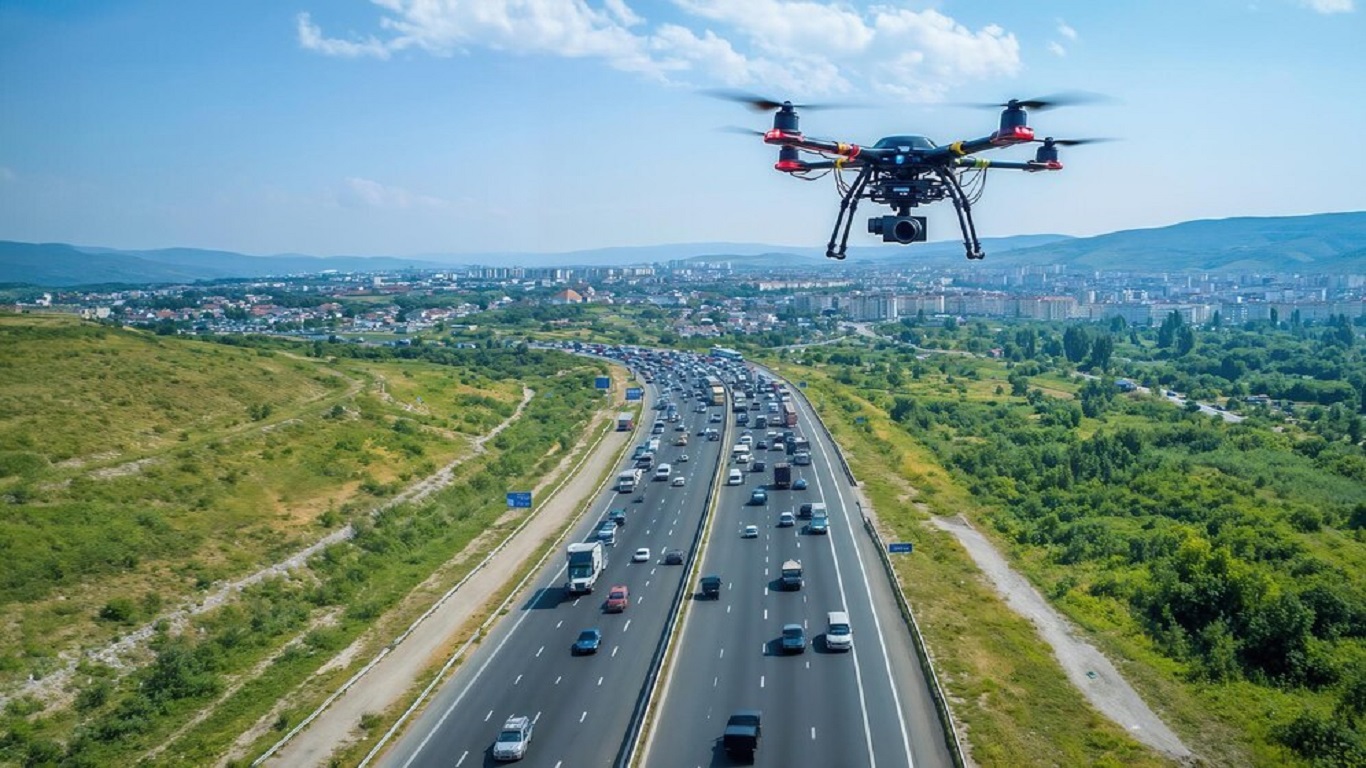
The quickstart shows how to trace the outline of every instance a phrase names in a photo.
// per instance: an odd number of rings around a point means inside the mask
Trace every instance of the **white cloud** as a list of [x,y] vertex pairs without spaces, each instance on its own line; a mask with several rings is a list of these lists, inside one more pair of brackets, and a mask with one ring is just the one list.
[[1075,41],[1078,37],[1076,30],[1060,19],[1057,22],[1057,33],[1063,37]]
[[297,15],[297,30],[300,44],[303,48],[327,55],[348,58],[371,56],[386,60],[390,54],[390,47],[372,36],[362,42],[325,38],[317,25],[312,22],[310,13],[304,12]]
[[1061,57],[1065,57],[1067,53],[1066,49],[1060,44],[1055,41],[1049,41],[1047,44],[1047,49],[1056,56]]
[[846,54],[864,50],[876,35],[860,14],[842,5],[796,0],[673,0],[680,8],[702,18],[727,24],[754,42],[762,51],[787,56],[803,56],[827,54]]
[[1354,12],[1354,0],[1300,0],[1301,5],[1321,14],[1329,14]]
[[[806,96],[845,92],[861,87],[896,94],[908,99],[934,100],[965,81],[1015,75],[1021,68],[1018,40],[996,24],[973,31],[936,10],[917,11],[878,5],[863,12],[845,3],[810,0],[672,0],[685,17],[674,23],[651,25],[622,0],[370,0],[381,9],[378,32],[367,37],[328,38],[306,12],[297,17],[300,46],[328,56],[389,58],[397,50],[419,50],[438,56],[483,49],[516,53],[600,59],[615,68],[661,79],[709,80],[731,86],[752,85]],[[1060,34],[1074,38],[1076,33],[1060,22]]]
[[345,208],[361,208],[397,210],[444,209],[456,208],[456,204],[439,198],[412,193],[405,189],[358,177],[348,177],[343,182],[341,189],[337,191],[336,201]]

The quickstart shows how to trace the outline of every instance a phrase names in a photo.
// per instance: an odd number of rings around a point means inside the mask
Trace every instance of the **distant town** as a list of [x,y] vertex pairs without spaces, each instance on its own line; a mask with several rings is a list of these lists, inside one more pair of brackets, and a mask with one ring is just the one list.
[[[191,333],[383,334],[400,336],[453,327],[482,311],[510,306],[647,304],[678,311],[675,330],[682,337],[759,333],[808,324],[810,318],[825,316],[861,322],[885,322],[907,317],[1014,318],[1047,321],[1102,321],[1117,317],[1132,325],[1156,325],[1175,311],[1186,323],[1235,325],[1257,321],[1316,323],[1335,316],[1366,317],[1366,276],[1099,272],[1080,274],[1057,267],[896,269],[773,271],[719,261],[711,263],[687,262],[651,266],[566,268],[473,267],[442,271],[340,272],[111,290],[48,291],[9,306],[14,311],[68,312],[89,318]],[[686,311],[706,307],[706,317]]]

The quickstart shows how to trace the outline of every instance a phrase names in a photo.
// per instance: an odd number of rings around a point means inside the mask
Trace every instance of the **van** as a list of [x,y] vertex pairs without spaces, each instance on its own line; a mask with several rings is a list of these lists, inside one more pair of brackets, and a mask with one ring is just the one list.
[[825,636],[825,645],[828,650],[852,650],[852,631],[847,613],[840,611],[832,611],[827,614],[827,628]]
[[743,484],[743,474],[739,469],[731,468],[729,472],[727,483],[729,485],[739,485]]
[[655,469],[654,476],[654,480],[659,481],[666,481],[670,479],[671,475],[671,465],[668,463],[662,463]]

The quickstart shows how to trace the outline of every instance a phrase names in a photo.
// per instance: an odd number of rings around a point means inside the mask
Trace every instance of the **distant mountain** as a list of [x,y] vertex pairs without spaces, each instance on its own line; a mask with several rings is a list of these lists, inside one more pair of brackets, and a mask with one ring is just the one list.
[[[459,265],[546,267],[596,267],[688,261],[730,261],[737,267],[759,269],[810,268],[826,265],[823,243],[810,247],[720,242],[606,248],[559,253],[434,254],[416,258],[344,256],[318,257],[303,255],[250,256],[232,252],[184,248],[128,250],[61,244],[36,244],[0,241],[0,282],[62,287],[108,283],[181,283],[228,278],[256,278],[337,270],[343,272],[386,271],[409,269],[437,270]],[[1299,216],[1192,221],[1160,228],[1123,231],[1087,238],[1050,234],[983,239],[987,267],[1061,264],[1072,270],[1293,272],[1366,275],[1366,211]],[[963,265],[962,244],[954,241],[849,248],[848,268]]]
[[1366,211],[1287,217],[1236,218],[1192,221],[1154,229],[1130,230],[990,254],[993,266],[1061,264],[1073,270],[1115,270],[1149,272],[1198,271],[1289,273],[1366,274]]

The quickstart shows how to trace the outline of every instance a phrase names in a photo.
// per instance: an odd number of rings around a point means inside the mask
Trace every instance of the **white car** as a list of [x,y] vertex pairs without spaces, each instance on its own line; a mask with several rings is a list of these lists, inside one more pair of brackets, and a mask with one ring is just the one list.
[[646,562],[651,558],[651,549],[644,547],[637,549],[633,554],[632,561],[637,563]]
[[678,463],[685,463],[689,461],[689,456],[686,454],[681,454],[677,460]]
[[742,538],[758,538],[759,532],[757,525],[746,525],[742,532]]
[[683,487],[685,484],[685,476],[680,475],[673,478],[670,484],[674,487]]

